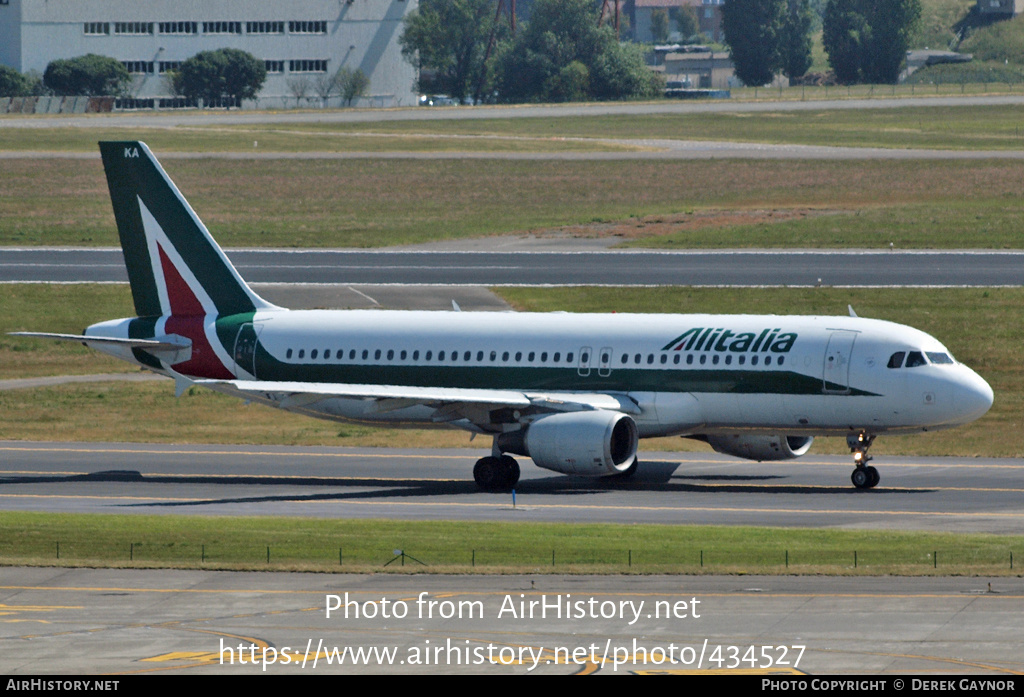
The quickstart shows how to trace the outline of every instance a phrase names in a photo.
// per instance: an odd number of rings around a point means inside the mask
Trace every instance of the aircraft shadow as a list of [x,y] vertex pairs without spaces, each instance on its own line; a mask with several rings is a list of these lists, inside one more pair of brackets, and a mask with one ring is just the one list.
[[[127,508],[168,508],[235,504],[392,499],[425,499],[444,496],[507,497],[508,493],[481,493],[472,481],[372,478],[357,477],[249,476],[188,475],[180,476],[146,475],[134,470],[108,470],[79,475],[43,476],[9,476],[0,478],[0,485],[89,482],[102,483],[199,485],[205,487],[229,487],[246,486],[335,488],[344,491],[214,497],[187,501],[158,501],[118,505]],[[515,489],[518,495],[566,497],[613,494],[624,491],[693,494],[839,494],[843,495],[929,493],[935,490],[879,488],[867,493],[844,484],[831,487],[758,483],[789,479],[782,475],[677,475],[678,462],[643,463],[633,478],[596,478],[555,475],[521,480]]]

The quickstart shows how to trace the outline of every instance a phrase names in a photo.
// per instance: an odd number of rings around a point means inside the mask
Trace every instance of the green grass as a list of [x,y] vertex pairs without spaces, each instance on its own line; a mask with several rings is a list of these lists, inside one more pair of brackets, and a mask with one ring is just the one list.
[[[329,123],[265,126],[238,126],[255,134],[265,129],[283,132],[290,130],[335,135],[351,132],[402,134],[410,132],[452,137],[461,135],[519,137],[556,141],[564,137],[585,138],[711,140],[862,147],[1017,150],[1024,146],[1024,134],[1017,131],[1024,125],[1020,107],[1012,106],[903,107],[894,109],[822,109],[817,111],[735,112],[724,111],[711,117],[706,114],[680,114],[618,115],[422,121],[383,121],[375,123]],[[824,88],[783,89],[783,95],[798,98],[809,90],[824,99]],[[876,86],[857,86],[849,96],[868,96],[889,89]],[[844,88],[831,88],[834,97],[839,98],[847,94]],[[777,90],[762,90],[766,97],[776,96]],[[922,94],[932,94],[928,88]]]
[[[939,338],[958,359],[974,368],[991,383],[997,397],[992,410],[976,423],[949,431],[879,439],[871,451],[877,455],[1024,456],[1024,368],[1018,359],[1018,348],[1024,344],[1024,325],[1020,321],[1024,289],[721,289],[665,287],[641,288],[497,289],[517,309],[534,311],[768,313],[843,315],[851,303],[860,316],[892,320],[916,327]],[[239,401],[207,390],[193,389],[177,400],[170,382],[137,384],[112,383],[80,384],[0,392],[0,439],[322,445],[417,447],[468,447],[469,435],[460,431],[389,430],[321,421]],[[124,315],[127,286],[73,286],[79,298],[68,298],[67,287],[17,285],[18,304],[0,306],[0,375],[10,378],[84,372],[93,364],[97,372],[132,369],[76,344],[62,344],[5,336],[6,331],[31,328],[55,331],[77,331],[85,324]],[[76,306],[78,314],[65,325],[50,320],[42,327],[32,325],[41,307]],[[706,450],[706,446],[677,438],[644,440],[648,450]],[[843,439],[820,439],[814,446],[816,453],[846,453]]]
[[[647,246],[740,247],[823,247],[1022,248],[1020,183],[1024,178],[1024,161],[824,161],[716,160],[704,162],[658,161],[348,160],[239,161],[215,160],[166,160],[167,170],[222,245],[229,247],[374,247],[502,234],[555,231],[580,236],[613,236]],[[118,245],[103,169],[97,160],[4,160],[4,196],[0,197],[0,245]]]
[[1020,65],[1024,63],[1024,16],[1018,16],[1011,20],[996,22],[988,26],[972,29],[967,37],[960,45],[960,51],[973,54],[976,60],[985,61],[1004,61]]
[[[294,518],[0,513],[0,565],[156,567],[343,572],[525,573],[738,573],[761,574],[824,573],[842,575],[1018,575],[1024,546],[1023,536],[883,531],[807,530],[753,527],[574,524],[570,536],[564,524],[436,521],[348,520]],[[426,564],[389,565],[397,548]]]

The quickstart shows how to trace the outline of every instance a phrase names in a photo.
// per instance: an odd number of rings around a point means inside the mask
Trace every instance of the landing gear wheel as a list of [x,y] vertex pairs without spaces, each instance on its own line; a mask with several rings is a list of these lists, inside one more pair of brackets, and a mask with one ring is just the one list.
[[498,464],[497,458],[489,457],[485,457],[478,460],[474,466],[473,475],[478,488],[484,491],[492,491],[498,488],[501,480],[501,473]]
[[518,482],[521,472],[517,461],[513,458],[504,454],[500,459],[500,465],[502,469],[504,479],[503,484],[503,488],[509,490],[514,489]]
[[851,475],[851,481],[856,488],[861,489],[870,489],[875,487],[880,481],[880,476],[876,468],[869,466],[861,466],[856,468]]
[[870,477],[868,488],[874,488],[878,484],[880,480],[880,476],[876,468],[872,466],[868,466],[864,469],[866,469]]
[[484,491],[504,491],[512,489],[517,483],[520,475],[520,469],[516,460],[508,456],[496,457],[491,456],[479,459],[474,467],[474,478],[478,487]]
[[856,467],[851,475],[851,483],[858,489],[866,489],[870,488],[870,484],[871,478],[866,467]]
[[854,457],[855,469],[851,475],[851,481],[857,489],[869,489],[874,487],[880,482],[880,475],[874,467],[866,465],[872,458],[867,453],[876,436],[861,431],[847,436],[847,442]]

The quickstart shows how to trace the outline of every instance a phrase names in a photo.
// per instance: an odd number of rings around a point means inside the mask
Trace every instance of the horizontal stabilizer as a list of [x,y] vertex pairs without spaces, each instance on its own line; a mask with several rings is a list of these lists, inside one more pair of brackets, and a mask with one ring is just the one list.
[[177,351],[190,348],[192,344],[186,338],[179,341],[165,340],[106,337],[53,333],[27,332],[10,332],[9,335],[27,337],[48,339],[62,341],[72,341],[90,344],[101,344],[131,348],[137,348],[152,351]]

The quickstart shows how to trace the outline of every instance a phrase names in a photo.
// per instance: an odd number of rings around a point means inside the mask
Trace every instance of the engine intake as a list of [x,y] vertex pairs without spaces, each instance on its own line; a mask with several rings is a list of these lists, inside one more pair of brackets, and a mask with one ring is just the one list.
[[634,420],[624,413],[598,410],[548,415],[536,420],[527,426],[525,430],[501,435],[498,439],[498,446],[503,451],[529,456],[540,467],[562,473],[586,476],[606,476],[625,472],[634,463],[638,446],[638,429]]

